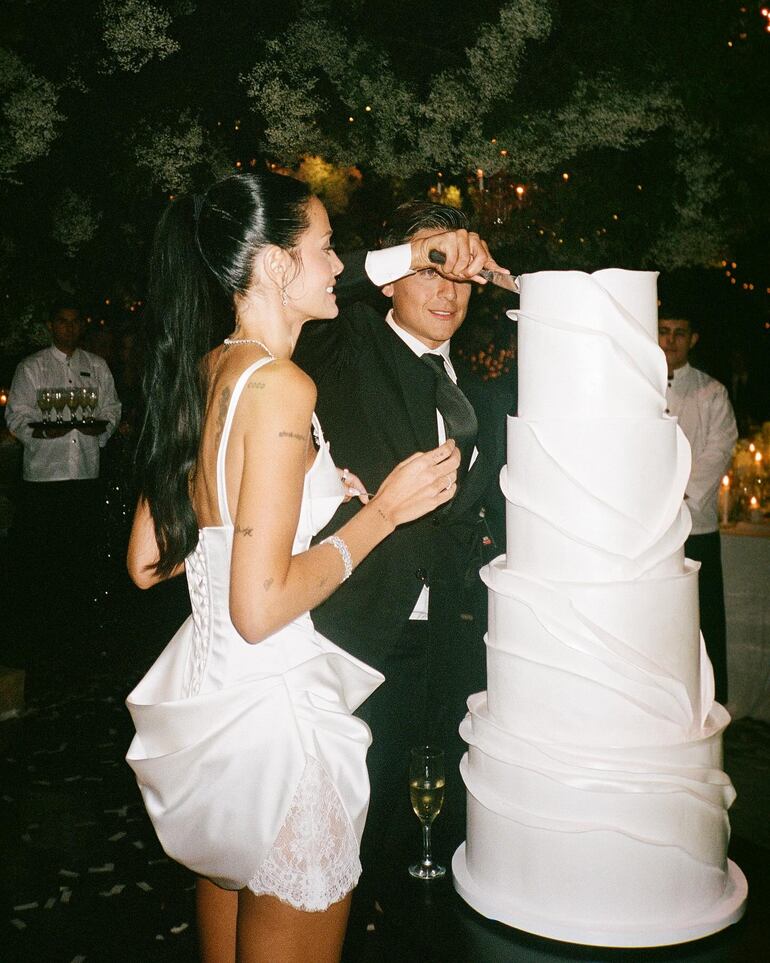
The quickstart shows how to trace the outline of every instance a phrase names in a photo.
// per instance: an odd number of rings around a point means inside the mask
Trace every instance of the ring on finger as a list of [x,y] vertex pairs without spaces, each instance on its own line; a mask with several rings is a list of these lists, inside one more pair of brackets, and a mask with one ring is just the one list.
[[445,487],[445,490],[449,490],[452,486],[454,482],[451,476],[447,474],[446,479],[447,477],[447,483]]

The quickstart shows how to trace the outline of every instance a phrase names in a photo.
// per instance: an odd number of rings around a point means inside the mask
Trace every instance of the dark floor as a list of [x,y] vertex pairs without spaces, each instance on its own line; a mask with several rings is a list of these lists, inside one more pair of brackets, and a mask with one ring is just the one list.
[[[182,580],[153,594],[134,594],[124,587],[119,618],[112,621],[100,642],[61,666],[52,664],[31,678],[28,710],[22,718],[0,723],[0,963],[39,961],[46,963],[196,960],[192,876],[163,856],[146,816],[131,772],[123,760],[133,730],[122,700],[184,615],[185,594]],[[692,963],[756,963],[767,958],[770,837],[766,803],[770,790],[770,727],[747,720],[733,725],[726,738],[726,766],[740,795],[733,811],[733,855],[750,878],[750,904],[746,919],[725,933],[684,947],[634,952],[573,947],[531,937],[481,919],[461,904],[448,882],[424,885],[405,876],[404,905],[394,926],[372,934],[361,959],[349,963],[388,963],[405,960],[493,963],[564,960],[688,960]]]

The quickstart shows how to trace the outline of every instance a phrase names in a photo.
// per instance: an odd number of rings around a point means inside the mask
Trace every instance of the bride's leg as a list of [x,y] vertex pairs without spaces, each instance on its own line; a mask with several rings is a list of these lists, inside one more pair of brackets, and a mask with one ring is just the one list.
[[307,912],[298,910],[270,895],[255,895],[246,889],[239,891],[237,938],[237,963],[339,963],[350,908],[351,894],[321,912]]
[[236,934],[238,910],[238,892],[220,888],[207,879],[198,877],[196,888],[196,909],[201,963],[236,963]]

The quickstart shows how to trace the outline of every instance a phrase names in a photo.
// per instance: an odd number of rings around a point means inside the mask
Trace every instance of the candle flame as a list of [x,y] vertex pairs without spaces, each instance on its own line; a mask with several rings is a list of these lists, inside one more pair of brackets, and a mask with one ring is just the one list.
[[722,484],[723,488],[728,489],[730,486],[730,479],[728,475],[724,475],[722,479]]
[[752,496],[750,500],[750,505],[752,509],[756,509],[758,506],[758,501],[756,496]]

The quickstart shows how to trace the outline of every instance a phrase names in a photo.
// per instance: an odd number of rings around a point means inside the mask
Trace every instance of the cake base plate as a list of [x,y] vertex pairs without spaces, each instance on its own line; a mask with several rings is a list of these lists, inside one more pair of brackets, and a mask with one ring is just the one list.
[[638,948],[679,944],[702,938],[717,932],[738,921],[744,914],[748,888],[746,879],[742,871],[732,860],[728,860],[728,879],[723,897],[699,917],[689,920],[657,921],[646,926],[641,924],[620,924],[598,927],[574,921],[562,921],[545,917],[518,906],[511,900],[481,890],[470,875],[466,861],[466,844],[462,843],[455,853],[452,862],[454,888],[467,904],[484,917],[545,938],[576,944],[622,948]]

